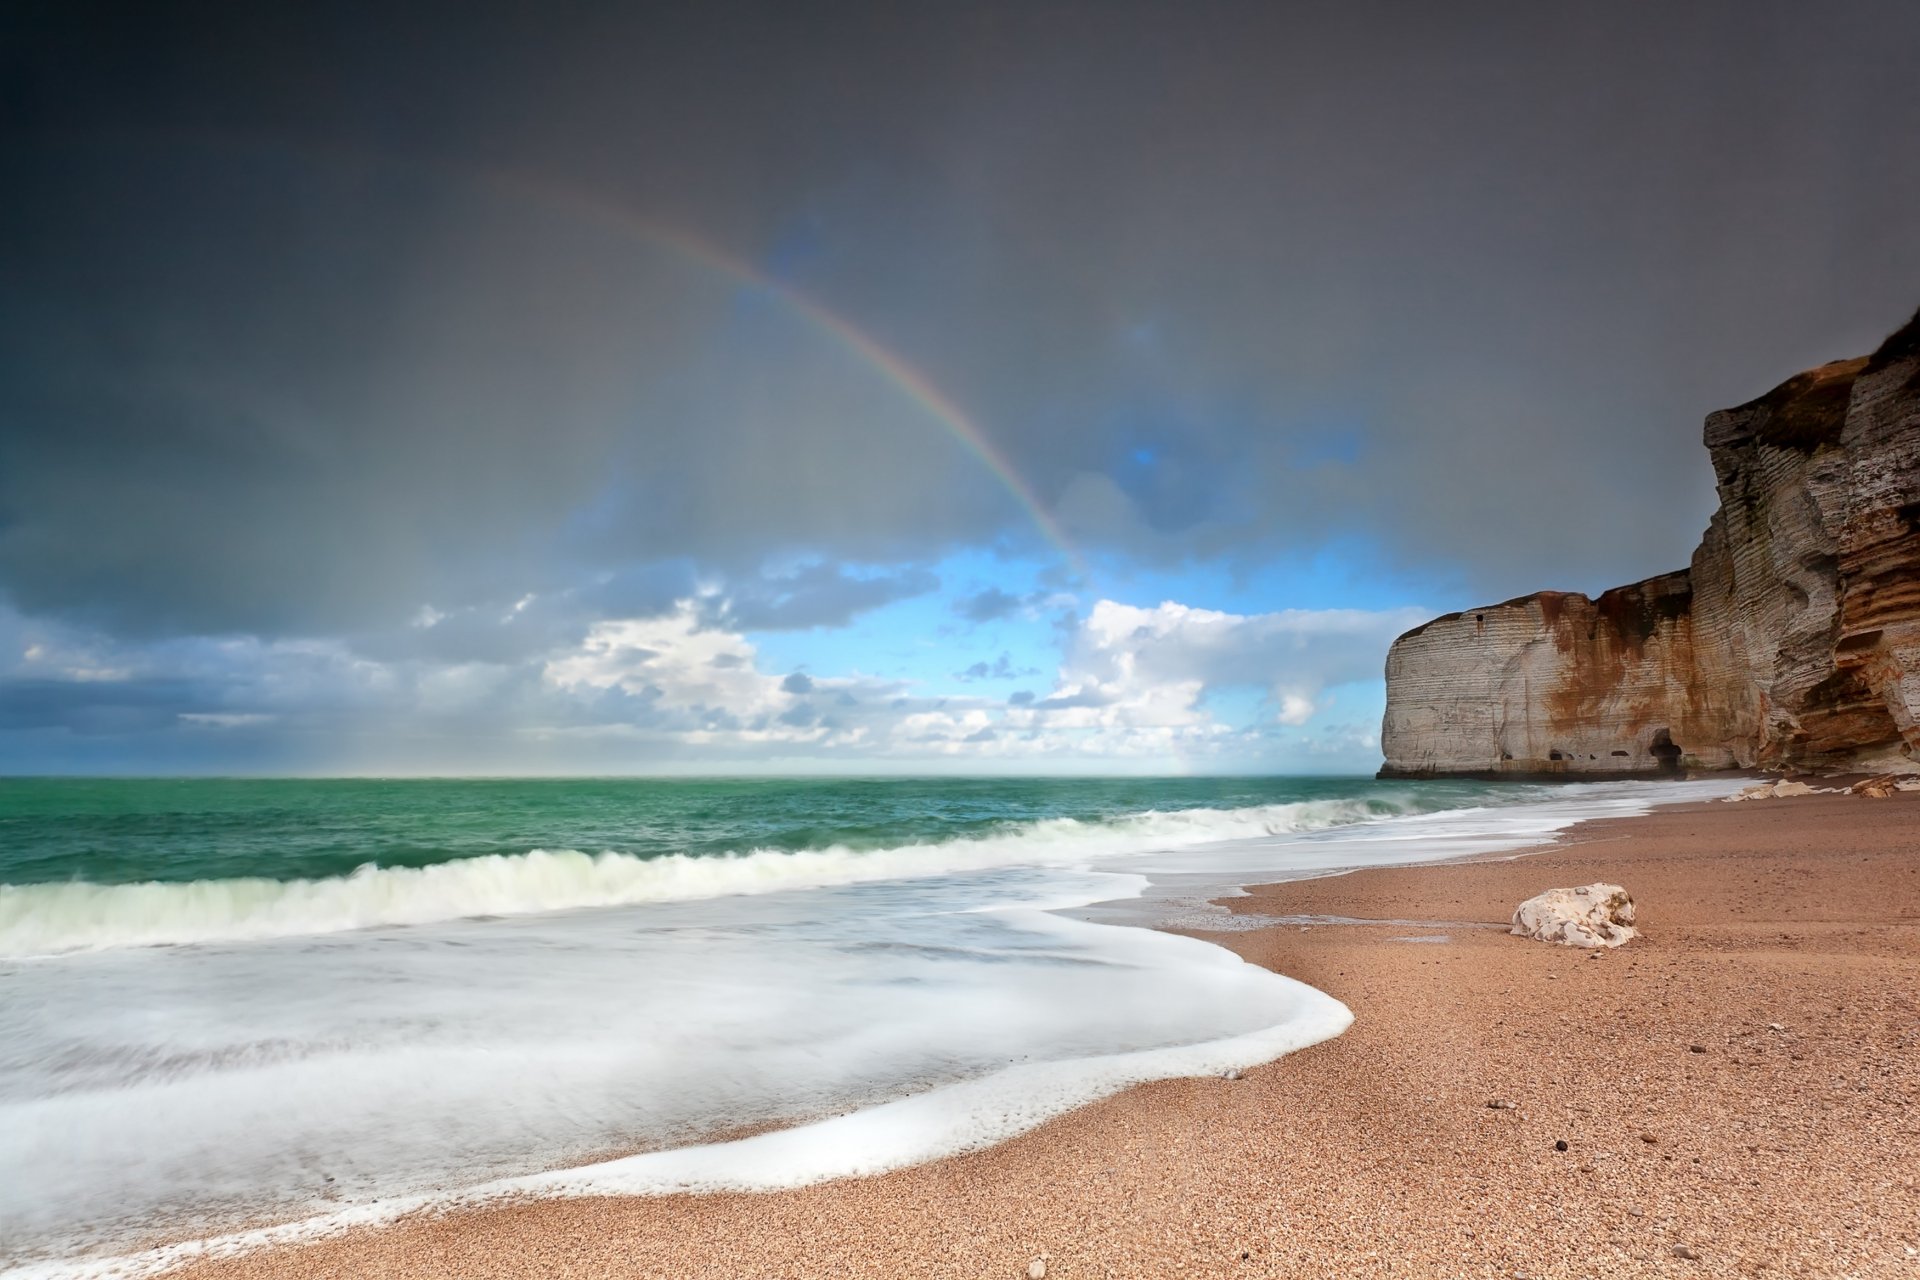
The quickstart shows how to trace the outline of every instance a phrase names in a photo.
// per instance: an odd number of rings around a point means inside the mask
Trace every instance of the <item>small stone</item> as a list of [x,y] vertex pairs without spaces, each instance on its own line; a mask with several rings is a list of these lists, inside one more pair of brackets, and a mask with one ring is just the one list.
[[1498,1110],[1508,1110],[1516,1108],[1516,1104],[1510,1101],[1498,1099],[1493,1099],[1486,1103],[1487,1108]]
[[1567,1152],[1569,1145],[1566,1140],[1562,1139],[1555,1142],[1555,1149],[1559,1152]]
[[1642,1142],[1649,1145],[1656,1145],[1659,1141],[1658,1137],[1651,1133],[1643,1133],[1640,1136]]
[[1684,1260],[1695,1261],[1699,1260],[1700,1256],[1697,1251],[1684,1244],[1676,1244],[1671,1247],[1674,1257]]
[[1243,1078],[1243,1072],[1238,1068],[1230,1068],[1222,1073],[1222,1079],[1228,1081],[1237,1081]]
[[1591,1173],[1595,1172],[1595,1166],[1591,1163],[1584,1163],[1579,1166],[1579,1171],[1583,1173]]
[[1626,1211],[1628,1215],[1636,1219],[1644,1216],[1643,1211],[1636,1206],[1630,1206]]
[[1696,1054],[1704,1054],[1708,1052],[1705,1046],[1695,1044],[1689,1046],[1689,1052]]
[[1036,1257],[1031,1260],[1026,1269],[1026,1274],[1029,1280],[1043,1280],[1047,1273],[1047,1263],[1043,1257]]

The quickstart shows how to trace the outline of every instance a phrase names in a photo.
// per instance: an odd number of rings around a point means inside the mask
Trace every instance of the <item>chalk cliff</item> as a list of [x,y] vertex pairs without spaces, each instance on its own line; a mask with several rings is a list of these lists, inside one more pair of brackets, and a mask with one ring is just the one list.
[[1920,769],[1920,320],[1920,313],[1872,355],[1803,372],[1753,402],[1710,415],[1704,430],[1721,500],[1689,568],[1589,597],[1549,591],[1436,619],[1403,635],[1388,653],[1382,776],[1483,775],[1650,775],[1699,768]]

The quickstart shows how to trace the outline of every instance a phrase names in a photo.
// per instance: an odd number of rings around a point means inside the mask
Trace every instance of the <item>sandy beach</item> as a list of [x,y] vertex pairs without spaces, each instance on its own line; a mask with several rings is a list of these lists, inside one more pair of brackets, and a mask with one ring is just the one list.
[[[772,1194],[537,1202],[442,1217],[188,1268],[189,1277],[633,1277],[1024,1276],[1042,1258],[1047,1276],[1466,1276],[1723,1275],[1920,1276],[1920,793],[1884,800],[1835,796],[1670,807],[1647,817],[1584,824],[1551,849],[1520,858],[1380,871],[1254,889],[1233,911],[1272,918],[1260,928],[1203,936],[1345,1000],[1357,1017],[1349,1033],[1233,1079],[1179,1080],[1133,1089],[989,1150],[881,1177]],[[1547,887],[1617,880],[1637,898],[1644,937],[1599,956],[1507,936],[1502,924],[1517,902]]]

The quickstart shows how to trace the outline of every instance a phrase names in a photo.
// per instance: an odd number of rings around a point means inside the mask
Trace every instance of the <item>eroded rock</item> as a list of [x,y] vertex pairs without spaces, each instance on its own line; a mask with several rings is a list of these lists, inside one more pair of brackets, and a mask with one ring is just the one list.
[[1724,800],[1729,803],[1761,799],[1781,798],[1817,794],[1835,794],[1840,789],[1817,787],[1798,781],[1782,779],[1774,782],[1747,787]]
[[1704,430],[1721,500],[1689,568],[1589,597],[1549,591],[1436,619],[1398,639],[1388,654],[1383,776],[1655,774],[1730,767],[1873,772],[1920,770],[1920,318],[1919,314],[1870,357],[1836,362],[1796,376],[1755,401],[1710,415]]
[[1513,912],[1511,934],[1582,948],[1618,947],[1636,936],[1634,903],[1630,895],[1619,885],[1596,883],[1582,887],[1551,889],[1524,902]]

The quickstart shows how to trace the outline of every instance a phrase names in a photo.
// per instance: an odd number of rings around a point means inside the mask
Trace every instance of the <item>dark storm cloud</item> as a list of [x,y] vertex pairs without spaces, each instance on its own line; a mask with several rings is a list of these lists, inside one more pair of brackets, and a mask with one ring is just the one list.
[[[1866,350],[1911,309],[1920,272],[1919,9],[1863,2],[1810,13],[1785,6],[992,6],[581,13],[53,5],[9,20],[0,81],[0,587],[26,612],[86,619],[121,633],[379,634],[426,657],[488,661],[546,643],[548,632],[403,627],[425,605],[457,620],[572,591],[579,618],[664,608],[660,581],[611,599],[636,566],[754,578],[770,558],[810,555],[900,566],[964,543],[1040,546],[1017,504],[912,395],[781,299],[552,193],[562,187],[721,245],[875,334],[967,410],[1078,542],[1157,562],[1272,557],[1356,529],[1412,567],[1460,565],[1478,593],[1600,585],[1682,563],[1711,505],[1699,420],[1813,362]],[[933,584],[899,570],[740,594],[725,620],[736,627],[820,627]]]
[[980,660],[961,671],[954,672],[954,678],[962,682],[990,679],[999,680],[1010,680],[1039,674],[1035,668],[1016,668],[1009,652],[1003,652],[994,661]]
[[976,593],[960,598],[954,605],[955,612],[970,622],[979,623],[993,621],[1010,615],[1025,604],[1025,598],[996,587],[990,587]]
[[[914,404],[787,314],[734,307],[733,289],[660,253],[585,235],[545,211],[502,210],[464,189],[441,193],[455,226],[419,218],[413,201],[384,199],[387,169],[347,183],[339,173],[190,150],[185,168],[107,147],[113,158],[84,193],[54,180],[45,155],[16,156],[9,189],[41,191],[47,198],[0,215],[6,243],[53,246],[15,269],[1,300],[0,577],[23,608],[87,615],[128,630],[305,632],[397,622],[428,602],[441,609],[494,604],[599,579],[607,607],[657,606],[678,569],[632,575],[631,564],[665,557],[749,570],[775,547],[826,545],[842,554],[917,549],[992,523],[1001,496],[962,483],[950,499],[857,480],[847,460],[858,455],[878,477],[931,470],[958,451]],[[924,589],[917,580],[844,585],[845,604],[814,600],[813,583],[768,595],[764,609],[831,621],[875,591]]]
[[[509,606],[470,606],[442,614],[422,612],[408,625],[351,634],[347,639],[355,653],[381,662],[414,661],[451,664],[472,663],[512,664],[580,643],[595,612],[581,608],[576,600],[558,597],[533,600],[517,611]],[[671,601],[655,609],[633,611],[637,613],[661,612]]]
[[[851,571],[847,566],[814,564],[779,574],[743,573],[731,578],[724,593],[705,593],[689,565],[664,563],[621,572],[578,588],[443,610],[425,605],[403,624],[349,633],[345,638],[356,654],[383,662],[474,663],[513,664],[578,646],[596,619],[658,617],[689,601],[703,625],[728,630],[793,630],[844,626],[860,613],[937,589],[939,577],[921,568]],[[736,655],[719,655],[713,665],[724,667],[738,663]]]
[[57,728],[84,735],[118,734],[174,727],[179,724],[181,713],[221,706],[221,691],[213,685],[175,678],[122,681],[88,681],[0,678],[0,731]]
[[633,566],[609,573],[583,587],[572,589],[552,603],[555,609],[566,608],[582,617],[631,617],[654,616],[668,611],[680,600],[694,596],[698,590],[698,578],[693,566],[683,561]]
[[893,572],[851,573],[841,565],[813,564],[784,575],[736,579],[725,596],[703,600],[702,615],[710,625],[739,630],[792,630],[844,626],[857,614],[900,600],[929,593],[939,587],[939,578],[928,570],[911,568]]

